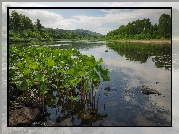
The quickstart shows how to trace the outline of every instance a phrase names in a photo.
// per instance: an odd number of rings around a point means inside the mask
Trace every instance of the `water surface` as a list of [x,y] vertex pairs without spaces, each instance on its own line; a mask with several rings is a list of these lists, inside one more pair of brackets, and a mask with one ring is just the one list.
[[[130,43],[113,43],[99,42],[101,43],[81,44],[71,44],[70,47],[74,47],[78,49],[82,53],[89,56],[93,55],[96,59],[103,58],[103,63],[102,65],[107,67],[110,71],[110,81],[100,83],[99,87],[96,91],[96,103],[95,109],[97,109],[99,118],[95,116],[93,117],[89,116],[86,122],[81,119],[75,118],[74,123],[75,125],[110,126],[171,126],[171,46],[169,45],[152,44]],[[154,94],[148,95],[143,94],[140,90],[142,85],[145,85],[162,93],[159,96]],[[55,122],[56,117],[63,117],[63,115],[58,112],[51,121]],[[109,85],[112,89],[110,92],[103,89]],[[62,44],[55,46],[58,46],[62,48],[68,47]],[[94,121],[93,118],[98,118],[99,120]],[[67,121],[70,125],[72,122]],[[49,109],[49,112],[54,110]],[[105,52],[106,49],[109,52]],[[107,96],[105,95],[107,92]],[[61,123],[65,122],[65,120]]]
[[[50,121],[61,126],[171,126],[171,45],[163,44],[164,45],[156,44],[148,44],[125,42],[114,42],[108,43],[104,41],[99,42],[79,41],[72,42],[63,41],[51,44],[47,44],[54,48],[59,47],[63,49],[70,48],[77,48],[81,53],[89,56],[93,55],[98,61],[101,57],[103,61],[102,65],[106,67],[110,70],[110,81],[100,83],[98,89],[95,89],[95,96],[92,103],[87,98],[87,102],[83,104],[78,100],[74,103],[69,102],[65,97],[61,97],[55,89],[47,94],[46,113],[43,121]],[[141,85],[145,85],[162,93],[159,96],[154,94],[146,95],[141,92]],[[111,91],[103,90],[108,86],[112,89]],[[51,102],[52,97],[56,102]],[[104,51],[108,49],[108,53]],[[72,107],[73,111],[70,110]]]

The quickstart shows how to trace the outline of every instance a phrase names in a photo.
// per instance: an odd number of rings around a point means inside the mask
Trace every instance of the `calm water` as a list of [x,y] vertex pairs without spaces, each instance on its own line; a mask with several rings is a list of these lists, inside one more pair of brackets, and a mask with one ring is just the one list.
[[[133,43],[127,42],[129,43],[107,43],[102,41],[100,42],[59,42],[50,46],[54,47],[67,48],[69,47],[76,48],[83,54],[91,56],[91,55],[95,56],[96,60],[103,59],[102,65],[107,67],[110,71],[110,81],[106,82],[101,82],[97,90],[95,88],[96,94],[92,104],[87,101],[84,105],[79,101],[73,104],[73,112],[70,111],[72,104],[59,96],[58,92],[54,90],[47,95],[48,98],[46,106],[46,111],[47,113],[43,121],[50,121],[62,126],[79,126],[77,125],[84,126],[171,126],[171,45],[147,44]],[[145,85],[162,93],[159,96],[154,94],[148,95],[143,94],[140,90],[142,85]],[[50,98],[56,98],[56,102],[54,103],[49,102]],[[108,86],[113,90],[107,91],[103,89]],[[93,114],[88,114],[92,111]],[[109,52],[105,52],[106,49]],[[156,82],[160,82],[157,85]]]

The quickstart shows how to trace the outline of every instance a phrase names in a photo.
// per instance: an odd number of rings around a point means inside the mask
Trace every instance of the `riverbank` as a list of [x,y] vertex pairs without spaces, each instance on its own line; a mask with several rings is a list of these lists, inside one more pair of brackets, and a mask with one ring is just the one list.
[[110,40],[110,42],[116,41],[117,42],[138,42],[143,43],[156,44],[171,44],[171,40]]

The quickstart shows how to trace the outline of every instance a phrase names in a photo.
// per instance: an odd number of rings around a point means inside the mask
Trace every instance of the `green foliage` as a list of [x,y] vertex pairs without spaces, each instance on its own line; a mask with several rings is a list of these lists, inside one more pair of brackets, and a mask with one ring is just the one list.
[[161,38],[167,39],[171,39],[171,19],[170,15],[164,14],[162,15],[161,15],[159,19],[159,23],[154,25],[151,24],[150,19],[146,19],[140,20],[139,19],[135,21],[131,22],[129,22],[126,26],[122,25],[117,29],[109,32],[106,36],[106,40],[139,40],[144,39],[142,40],[159,39],[163,39]]
[[171,19],[170,15],[164,14],[163,13],[159,19],[159,23],[158,28],[159,34],[161,37],[162,38],[166,39],[171,38]]
[[79,95],[77,97],[69,96],[68,95],[68,99],[70,99],[72,101],[76,101],[78,99]]
[[[101,80],[106,81],[110,80],[108,76],[109,70],[99,64],[103,62],[102,58],[98,61],[95,60],[94,56],[83,55],[75,49],[68,49],[62,50],[58,48],[56,49],[49,47],[40,46],[36,47],[35,46],[31,46],[24,48],[14,46],[10,46],[9,61],[9,74],[10,78],[13,83],[17,84],[18,88],[22,90],[28,90],[28,87],[35,85],[37,82],[41,94],[43,95],[47,93],[47,84],[53,84],[58,83],[57,85],[59,89],[64,89],[67,91],[71,91],[77,84],[81,83],[82,87],[79,89],[82,90],[89,91],[90,88],[89,83],[90,82],[97,88]],[[78,98],[71,96],[70,100],[74,101]]]
[[27,16],[20,14],[19,14],[14,10],[9,17],[9,37],[10,41],[16,42],[27,41],[31,41],[35,39],[35,40],[40,41],[50,41],[64,39],[73,39],[92,40],[103,40],[104,38],[104,36],[98,33],[89,31],[90,30],[75,29],[77,30],[67,30],[59,29],[45,28],[41,23],[39,19],[33,24],[31,20]]

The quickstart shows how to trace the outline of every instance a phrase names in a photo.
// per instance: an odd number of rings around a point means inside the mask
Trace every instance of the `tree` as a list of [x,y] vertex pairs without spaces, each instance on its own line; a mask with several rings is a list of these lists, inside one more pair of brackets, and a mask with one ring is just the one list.
[[37,32],[38,30],[39,32],[42,28],[42,26],[39,19],[38,18],[36,22],[35,23]]
[[21,22],[20,21],[21,19],[18,13],[14,10],[14,12],[13,10],[10,17],[9,18],[9,22],[10,20],[9,26],[10,30],[13,30],[15,32],[19,32],[21,27]]
[[111,31],[106,35],[106,39],[160,39],[164,38],[166,39],[171,38],[171,19],[170,15],[168,15],[164,14],[160,16],[159,20],[159,24],[152,25],[149,18],[148,19],[144,18],[143,20],[139,20],[139,19],[135,21],[131,22],[130,22],[126,25],[121,25],[118,29]]
[[171,38],[171,19],[170,15],[166,14],[162,14],[160,18],[159,19],[159,26],[158,24],[159,32],[160,36],[166,38]]

